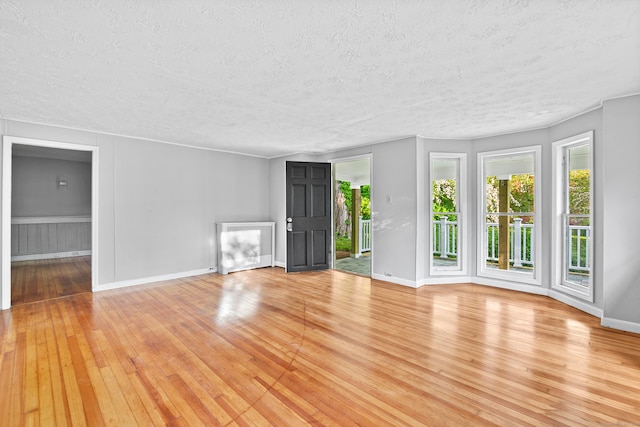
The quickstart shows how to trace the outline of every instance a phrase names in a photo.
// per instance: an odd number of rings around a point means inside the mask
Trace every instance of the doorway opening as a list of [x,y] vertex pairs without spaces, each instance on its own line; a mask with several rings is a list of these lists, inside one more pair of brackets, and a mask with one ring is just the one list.
[[97,259],[96,229],[97,147],[5,136],[3,154],[3,203],[2,300],[2,309],[15,305],[92,291],[95,283]]
[[362,157],[333,160],[334,168],[334,264],[334,269],[369,277],[371,276],[372,245],[371,207],[370,165],[371,160],[369,155]]

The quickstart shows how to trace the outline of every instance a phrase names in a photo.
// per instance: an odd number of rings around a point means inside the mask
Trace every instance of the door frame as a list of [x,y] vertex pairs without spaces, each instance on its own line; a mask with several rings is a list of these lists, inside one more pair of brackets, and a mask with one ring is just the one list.
[[92,193],[91,210],[91,286],[92,292],[96,290],[98,277],[98,181],[99,177],[98,170],[98,146],[69,143],[11,136],[3,136],[2,183],[2,245],[1,264],[2,268],[1,299],[1,310],[11,308],[11,215],[12,193],[12,153],[14,144],[80,151],[89,151],[92,155],[91,165],[92,169],[92,184],[91,189]]
[[[334,218],[335,202],[335,164],[357,160],[365,159],[369,159],[369,165],[370,197],[373,201],[375,192],[373,184],[373,153],[367,153],[365,154],[329,159],[328,162],[332,164],[331,171],[332,180],[331,193],[332,202],[331,205],[331,211],[332,219]],[[370,277],[372,277],[374,269],[374,235],[373,231],[374,227],[374,212],[371,212],[371,255],[370,262],[371,264]],[[336,258],[335,243],[335,218],[331,224],[331,238],[332,250],[331,269],[335,269]]]

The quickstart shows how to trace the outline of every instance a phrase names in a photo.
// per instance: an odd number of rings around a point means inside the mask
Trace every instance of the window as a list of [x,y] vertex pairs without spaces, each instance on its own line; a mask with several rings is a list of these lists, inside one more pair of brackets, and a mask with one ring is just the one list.
[[593,194],[592,161],[593,132],[592,131],[555,142],[553,146],[554,182],[554,204],[553,208],[555,219],[553,226],[554,248],[553,254],[554,264],[554,279],[552,287],[581,298],[593,302],[593,291],[591,270],[592,260],[592,204]]
[[458,153],[430,153],[430,193],[431,207],[430,212],[431,234],[430,266],[431,274],[464,274],[463,250],[465,243],[464,237],[466,230],[464,223],[466,219],[464,203],[466,199],[466,192],[464,184],[466,180],[466,154]]
[[479,153],[478,158],[479,188],[479,217],[481,222],[478,228],[478,255],[479,275],[518,281],[531,284],[539,284],[535,261],[540,258],[538,251],[540,239],[540,234],[538,215],[539,197],[536,193],[536,177],[540,177],[540,147],[525,148]]

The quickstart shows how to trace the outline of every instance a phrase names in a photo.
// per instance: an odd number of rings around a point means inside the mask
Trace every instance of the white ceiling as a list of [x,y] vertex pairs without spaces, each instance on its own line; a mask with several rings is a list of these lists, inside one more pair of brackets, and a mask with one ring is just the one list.
[[361,158],[361,159],[346,161],[340,161],[335,163],[334,173],[335,175],[335,179],[339,181],[345,181],[350,182],[353,188],[358,188],[364,185],[370,185],[370,162],[369,158]]
[[84,0],[0,0],[0,117],[84,129],[271,157],[297,152],[318,153],[411,135],[435,138],[472,138],[546,126],[594,107],[603,99],[640,92],[640,0],[469,0],[429,1],[369,0],[365,1],[241,0],[216,1]]

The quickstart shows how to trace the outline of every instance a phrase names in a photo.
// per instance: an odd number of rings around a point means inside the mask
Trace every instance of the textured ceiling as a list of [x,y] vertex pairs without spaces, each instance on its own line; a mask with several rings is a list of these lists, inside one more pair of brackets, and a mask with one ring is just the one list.
[[438,138],[473,138],[549,125],[598,105],[602,99],[640,92],[640,0],[582,0],[316,1],[249,0],[245,1],[42,0],[20,1],[0,0],[0,116],[4,118],[78,128],[271,157],[295,152],[318,153],[410,135]]

